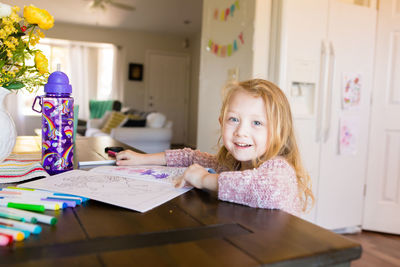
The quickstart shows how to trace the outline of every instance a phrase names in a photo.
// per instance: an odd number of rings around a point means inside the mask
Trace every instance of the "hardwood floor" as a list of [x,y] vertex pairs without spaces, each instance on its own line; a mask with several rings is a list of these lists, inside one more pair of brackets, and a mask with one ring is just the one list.
[[357,242],[362,245],[362,255],[360,259],[352,262],[351,267],[385,267],[400,266],[400,235],[394,235],[375,232],[369,231],[363,231],[357,234],[342,235]]

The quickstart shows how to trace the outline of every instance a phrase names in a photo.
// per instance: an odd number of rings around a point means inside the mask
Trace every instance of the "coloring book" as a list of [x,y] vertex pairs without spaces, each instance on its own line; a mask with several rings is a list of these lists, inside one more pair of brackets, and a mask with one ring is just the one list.
[[39,189],[77,195],[114,205],[134,210],[141,212],[145,212],[166,202],[190,190],[192,188],[186,188],[178,189],[174,187],[174,178],[182,175],[186,168],[158,166],[100,166],[89,171],[79,170],[75,170],[19,185],[21,187]]

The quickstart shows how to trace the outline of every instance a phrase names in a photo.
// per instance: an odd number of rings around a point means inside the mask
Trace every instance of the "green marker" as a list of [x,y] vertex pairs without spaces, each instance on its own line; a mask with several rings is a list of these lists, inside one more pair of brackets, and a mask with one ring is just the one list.
[[[39,212],[43,213],[45,211],[45,207],[43,205],[29,204],[22,203],[8,202],[6,206],[10,208],[14,208],[19,209],[32,211]],[[0,204],[1,206],[1,202]]]
[[24,218],[20,216],[6,213],[2,212],[0,212],[0,217],[3,218],[15,220],[25,222],[25,218]]

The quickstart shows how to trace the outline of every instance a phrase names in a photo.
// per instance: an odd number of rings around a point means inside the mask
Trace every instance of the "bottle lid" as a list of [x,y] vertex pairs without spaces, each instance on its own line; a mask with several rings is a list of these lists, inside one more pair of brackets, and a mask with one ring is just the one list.
[[60,71],[55,71],[49,76],[47,84],[44,85],[44,92],[49,93],[72,93],[72,88],[69,82],[68,76],[64,73]]

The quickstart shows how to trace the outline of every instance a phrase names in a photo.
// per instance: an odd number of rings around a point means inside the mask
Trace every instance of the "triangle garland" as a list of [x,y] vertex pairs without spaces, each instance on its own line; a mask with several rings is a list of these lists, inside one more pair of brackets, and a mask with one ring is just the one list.
[[228,7],[224,9],[223,9],[220,11],[217,7],[214,11],[214,20],[227,21],[227,20],[229,17],[229,16],[233,17],[236,9],[237,11],[239,8],[239,1],[237,0],[235,2]]
[[239,47],[238,45],[244,45],[244,43],[243,32],[240,32],[238,36],[232,42],[232,43],[224,45],[219,44],[210,39],[209,38],[208,44],[206,48],[207,51],[211,52],[215,55],[221,57],[230,57],[233,53],[237,51]]

